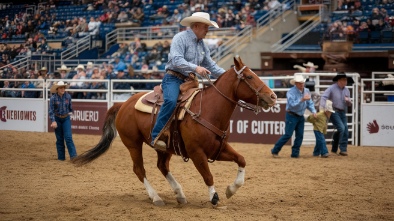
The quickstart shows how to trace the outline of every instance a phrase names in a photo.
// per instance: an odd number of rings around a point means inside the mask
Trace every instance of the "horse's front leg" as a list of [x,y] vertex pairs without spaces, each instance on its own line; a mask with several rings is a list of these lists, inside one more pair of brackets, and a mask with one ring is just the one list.
[[236,152],[227,142],[225,145],[217,160],[224,161],[233,161],[237,163],[238,165],[238,169],[237,176],[234,182],[227,187],[226,192],[226,197],[229,198],[234,195],[239,188],[244,184],[245,173],[245,169],[246,163],[244,157]]
[[[208,164],[208,159],[205,154],[200,148],[199,151],[196,151],[190,154],[193,163],[200,174],[203,178],[205,183],[208,187],[209,200],[213,206],[217,206],[219,201],[219,197],[214,187],[214,183],[212,174],[210,171]],[[196,147],[194,150],[197,149]]]
[[177,202],[180,204],[186,204],[187,202],[185,195],[182,189],[182,186],[178,183],[169,170],[169,162],[171,158],[172,155],[168,153],[158,152],[158,159],[157,166],[161,172],[165,177],[176,195]]

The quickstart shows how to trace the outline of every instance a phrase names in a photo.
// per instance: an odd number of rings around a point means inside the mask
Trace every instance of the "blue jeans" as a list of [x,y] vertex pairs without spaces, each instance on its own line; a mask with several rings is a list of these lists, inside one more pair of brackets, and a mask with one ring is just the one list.
[[337,111],[334,113],[332,113],[330,119],[332,123],[337,130],[338,131],[334,133],[333,139],[331,152],[337,152],[339,145],[340,152],[347,152],[348,136],[348,128],[347,123],[346,112],[344,111]]
[[164,102],[159,111],[151,136],[153,142],[170,118],[173,112],[176,107],[177,101],[180,91],[180,86],[183,82],[184,81],[172,75],[166,74],[163,79],[162,82],[162,86]]
[[300,152],[300,148],[302,144],[303,139],[304,127],[305,121],[304,116],[295,116],[291,114],[286,112],[286,120],[285,133],[276,143],[274,147],[271,151],[272,154],[278,154],[281,150],[283,146],[291,137],[294,131],[295,131],[295,139],[294,143],[292,147],[292,152],[291,157],[298,157]]
[[66,142],[67,147],[70,158],[73,158],[77,156],[77,154],[75,146],[72,137],[70,115],[65,118],[60,118],[55,116],[55,120],[57,123],[57,127],[55,130],[56,140],[57,138],[56,145],[58,157],[58,160],[65,160],[65,146],[64,142]]
[[315,147],[313,152],[313,156],[317,156],[326,154],[328,153],[328,149],[327,148],[325,139],[324,134],[319,131],[315,130],[314,129],[315,139],[316,137],[316,142]]

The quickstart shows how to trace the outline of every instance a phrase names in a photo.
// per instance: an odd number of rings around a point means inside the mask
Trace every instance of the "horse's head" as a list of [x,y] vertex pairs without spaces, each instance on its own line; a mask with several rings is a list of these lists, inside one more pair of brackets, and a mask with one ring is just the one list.
[[234,57],[234,70],[239,80],[238,85],[236,89],[236,94],[238,98],[244,101],[261,107],[267,109],[275,104],[277,100],[277,96],[252,70],[244,65],[240,57]]

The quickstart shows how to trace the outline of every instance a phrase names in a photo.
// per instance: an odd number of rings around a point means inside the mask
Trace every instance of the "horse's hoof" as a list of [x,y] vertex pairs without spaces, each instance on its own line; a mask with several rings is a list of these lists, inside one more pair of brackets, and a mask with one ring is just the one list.
[[165,206],[165,205],[164,201],[160,200],[156,201],[155,201],[152,203],[156,206]]
[[187,204],[187,202],[186,198],[177,198],[177,202],[180,204]]
[[217,206],[219,201],[219,198],[217,193],[215,191],[213,198],[211,199],[211,203],[213,206]]
[[154,197],[153,202],[154,205],[157,206],[164,206],[165,204],[163,200],[159,197]]
[[226,190],[226,195],[227,199],[231,198],[234,194],[233,193],[230,189],[230,186],[228,186]]

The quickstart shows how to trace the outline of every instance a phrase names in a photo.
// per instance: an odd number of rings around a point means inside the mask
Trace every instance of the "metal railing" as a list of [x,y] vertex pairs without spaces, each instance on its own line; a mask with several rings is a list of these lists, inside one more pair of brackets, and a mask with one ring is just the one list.
[[127,41],[133,41],[137,36],[140,40],[144,40],[167,39],[171,39],[180,30],[179,26],[159,26],[157,27],[146,27],[124,28],[118,28],[106,34],[105,50],[108,51],[111,45],[115,44],[116,42]]
[[61,60],[67,60],[74,57],[78,56],[83,51],[91,49],[91,35],[88,34],[88,35],[80,39],[72,46],[61,52]]
[[293,44],[298,40],[304,36],[314,28],[320,24],[322,20],[323,14],[323,10],[321,10],[316,14],[310,18],[305,22],[289,33],[271,46],[271,51],[274,52],[281,52]]
[[282,5],[276,8],[271,10],[266,14],[259,18],[256,22],[257,23],[256,27],[256,31],[260,31],[263,27],[269,26],[271,30],[273,29],[272,22],[273,21],[277,18],[282,16],[282,20],[285,21],[284,14],[287,10],[292,10],[296,11],[296,7],[295,0],[286,0],[282,2]]
[[253,37],[253,27],[251,26],[246,26],[244,29],[239,32],[233,37],[226,41],[220,46],[213,51],[212,50],[211,56],[213,60],[218,61],[225,57],[226,56],[231,53],[236,53],[238,48],[243,44],[251,41]]

